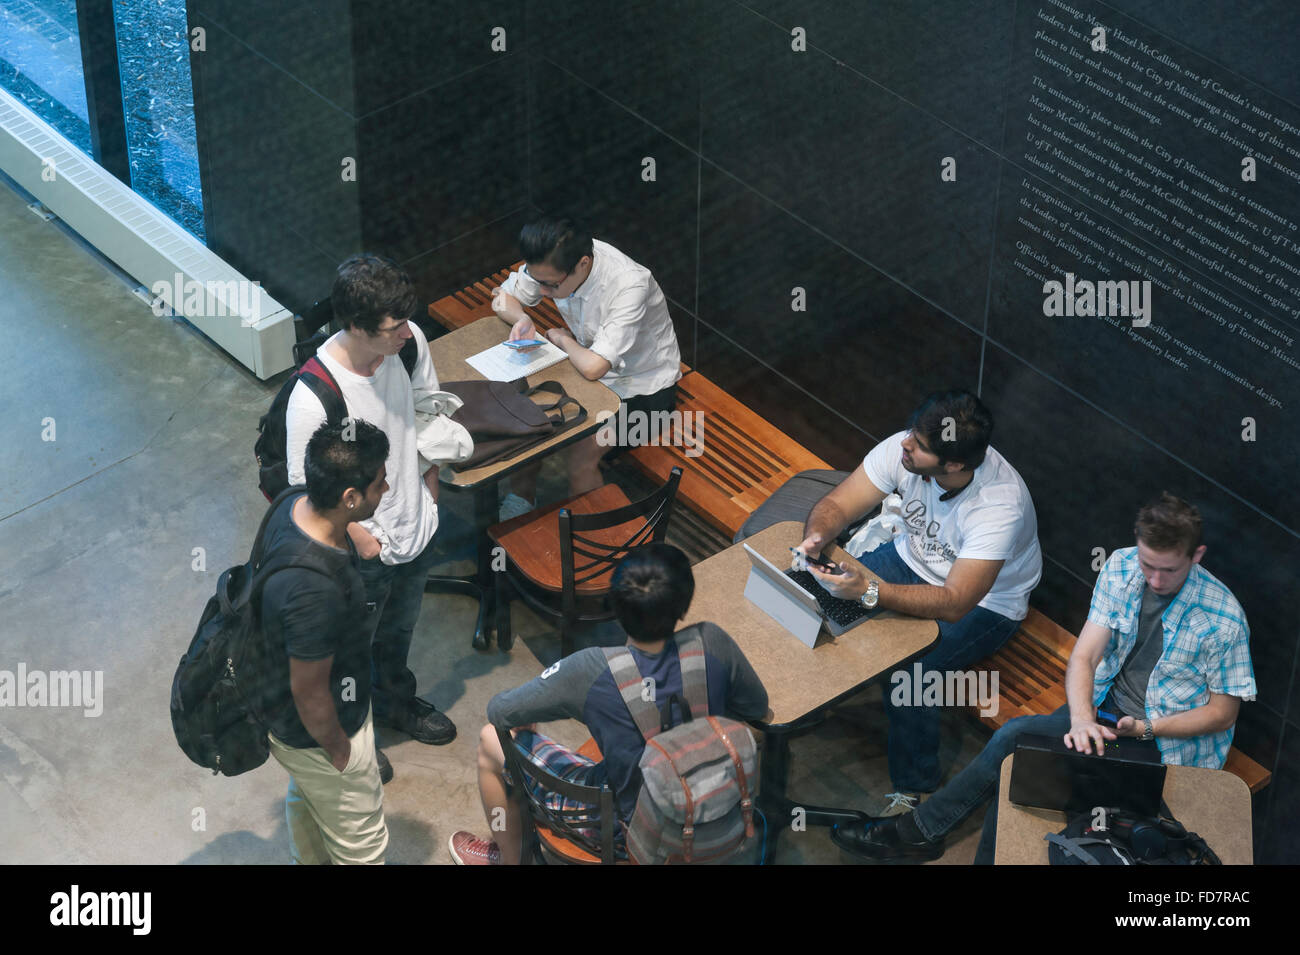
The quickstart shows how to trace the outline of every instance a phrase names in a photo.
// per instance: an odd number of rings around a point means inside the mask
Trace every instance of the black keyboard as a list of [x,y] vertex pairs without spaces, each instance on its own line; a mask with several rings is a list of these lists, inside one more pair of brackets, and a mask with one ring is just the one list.
[[843,627],[847,627],[872,613],[858,601],[839,598],[826,591],[811,573],[804,571],[791,571],[785,572],[792,580],[816,599],[820,609],[824,616]]

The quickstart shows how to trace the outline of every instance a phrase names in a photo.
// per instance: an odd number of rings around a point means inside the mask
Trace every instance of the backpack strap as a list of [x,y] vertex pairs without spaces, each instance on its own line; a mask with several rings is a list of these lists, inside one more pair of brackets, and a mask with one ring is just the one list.
[[1094,839],[1077,839],[1068,837],[1055,833],[1050,833],[1044,836],[1045,841],[1057,846],[1068,856],[1074,857],[1086,865],[1096,866],[1102,864],[1089,853],[1083,851],[1081,846],[1086,845],[1098,844],[1111,845],[1106,840]]
[[[265,532],[271,518],[287,499],[306,492],[306,486],[299,485],[287,488],[278,495],[269,506],[259,526],[250,555],[249,564],[253,572],[252,584],[249,591],[251,599],[256,599],[268,579],[276,572],[291,567],[312,571],[328,578],[338,584],[337,578],[313,563],[300,561],[301,554],[273,557],[264,564]],[[349,599],[351,594],[350,588],[341,585],[345,599]]]
[[693,718],[703,718],[709,716],[705,654],[698,623],[675,637],[677,645],[684,697],[690,707]]
[[327,422],[332,425],[339,425],[347,415],[347,407],[340,388],[330,371],[314,354],[301,367],[297,373],[298,379],[308,386],[321,403],[325,411]]
[[706,721],[723,744],[731,760],[735,770],[735,777],[741,798],[742,817],[744,822],[746,838],[752,838],[754,834],[754,828],[752,819],[753,807],[753,801],[749,792],[747,779],[741,759],[734,745],[728,736],[725,730],[715,716],[705,716]]
[[660,716],[658,708],[655,704],[642,698],[642,677],[631,653],[626,647],[602,648],[614,682],[643,738],[648,741],[660,732]]
[[255,571],[262,561],[265,532],[271,518],[287,498],[306,492],[306,487],[302,485],[287,487],[276,496],[269,505],[259,525],[250,553],[249,563]]

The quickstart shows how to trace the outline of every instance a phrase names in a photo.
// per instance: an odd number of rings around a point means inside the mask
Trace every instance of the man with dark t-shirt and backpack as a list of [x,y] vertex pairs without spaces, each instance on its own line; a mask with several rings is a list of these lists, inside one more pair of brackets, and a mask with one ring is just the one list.
[[288,496],[268,521],[264,539],[266,555],[293,554],[296,565],[274,574],[263,588],[260,617],[272,670],[266,674],[264,704],[269,725],[271,754],[291,773],[286,808],[293,860],[300,864],[382,864],[388,840],[382,805],[382,788],[371,711],[370,631],[365,586],[358,569],[358,554],[347,533],[348,524],[371,517],[388,487],[384,465],[390,448],[383,432],[362,420],[345,426],[322,426],[312,435],[305,452],[306,492]]
[[[603,648],[589,647],[562,660],[525,685],[494,697],[488,704],[488,724],[480,734],[478,763],[480,796],[490,826],[504,818],[505,827],[491,844],[467,832],[454,832],[449,841],[454,862],[464,865],[518,864],[521,852],[521,806],[518,793],[512,799],[505,774],[505,759],[495,727],[510,729],[530,760],[560,778],[585,786],[610,785],[620,821],[626,824],[635,809],[642,781],[639,763],[647,745],[616,683]],[[709,622],[673,631],[687,613],[695,588],[689,561],[679,549],[659,542],[632,550],[613,573],[610,600],[620,624],[629,636],[627,645],[641,677],[656,688],[655,698],[664,701],[684,694],[678,643],[695,638],[702,644],[709,714],[745,721],[763,718],[767,711],[768,694],[745,656],[726,632]],[[583,722],[591,732],[604,757],[595,763],[532,729],[531,724],[567,717]],[[667,713],[674,725],[681,722],[681,713],[670,706]],[[563,799],[563,809],[580,808]]]

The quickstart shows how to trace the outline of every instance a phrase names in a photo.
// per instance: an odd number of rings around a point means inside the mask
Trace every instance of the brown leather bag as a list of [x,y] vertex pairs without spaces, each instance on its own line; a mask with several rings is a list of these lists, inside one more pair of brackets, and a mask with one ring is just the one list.
[[[545,381],[530,388],[524,379],[511,382],[472,380],[441,383],[441,388],[460,397],[464,403],[451,419],[468,429],[476,448],[469,459],[451,466],[457,471],[477,468],[510,458],[585,420],[587,411],[555,381]],[[553,401],[544,401],[545,395],[554,397]]]

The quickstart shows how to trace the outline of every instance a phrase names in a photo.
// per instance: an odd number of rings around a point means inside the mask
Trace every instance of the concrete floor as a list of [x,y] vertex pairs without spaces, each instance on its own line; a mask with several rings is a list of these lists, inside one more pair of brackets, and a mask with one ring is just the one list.
[[[104,709],[96,718],[70,708],[17,708],[0,711],[0,863],[285,863],[289,857],[283,802],[287,777],[275,761],[236,779],[212,776],[189,762],[174,742],[168,713],[170,678],[221,571],[244,560],[264,507],[252,454],[257,422],[279,386],[262,383],[186,323],[152,315],[121,274],[62,226],[35,218],[12,184],[0,179],[0,324],[7,357],[0,391],[0,630],[0,670],[102,670]],[[469,644],[476,606],[465,597],[429,595],[410,656],[421,694],[452,716],[461,733],[451,745],[431,748],[384,729],[378,739],[396,768],[384,800],[390,835],[389,863],[450,863],[446,840],[456,829],[484,830],[475,781],[475,742],[490,696],[531,679],[558,654],[558,642],[546,625],[520,607],[514,617],[521,636],[510,655],[474,652]],[[869,691],[859,706],[794,742],[790,793],[814,803],[866,808],[888,789],[878,691]],[[470,569],[469,500],[450,496],[443,503],[439,535],[454,572]],[[784,835],[775,861],[781,863],[839,863],[843,860],[822,829]],[[949,714],[943,765],[960,769],[986,738],[964,714]],[[979,819],[955,832],[942,864],[972,861]],[[576,745],[587,735],[577,723],[550,727],[552,734]],[[618,642],[618,633],[602,627],[587,639]]]

